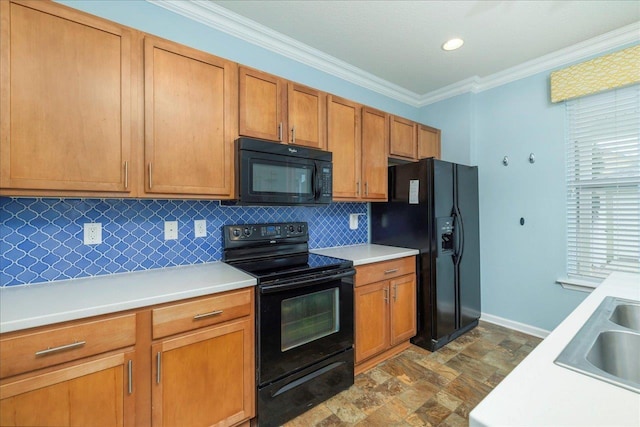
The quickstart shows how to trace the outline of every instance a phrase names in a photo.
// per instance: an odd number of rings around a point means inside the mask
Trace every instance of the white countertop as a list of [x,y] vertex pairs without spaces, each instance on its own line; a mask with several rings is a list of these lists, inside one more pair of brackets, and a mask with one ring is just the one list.
[[554,364],[555,359],[578,331],[606,296],[613,296],[640,301],[640,275],[625,273],[613,273],[597,288],[556,328],[470,413],[469,426],[486,426],[640,426],[640,395],[628,390]]
[[316,254],[349,260],[353,262],[354,266],[383,261],[420,254],[418,250],[412,249],[372,244],[361,244],[357,245],[317,249],[309,250]]
[[84,278],[28,285],[14,286],[0,288],[0,332],[7,332],[147,306],[252,286],[256,284],[255,278],[221,262],[199,264]]

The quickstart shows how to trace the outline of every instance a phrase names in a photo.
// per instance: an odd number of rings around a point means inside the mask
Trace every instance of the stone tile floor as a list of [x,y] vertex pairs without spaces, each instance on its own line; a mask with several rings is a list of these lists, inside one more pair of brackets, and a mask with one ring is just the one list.
[[283,427],[337,426],[467,426],[469,413],[510,371],[532,351],[542,339],[486,322],[481,322],[477,327],[435,352],[430,352],[414,345],[398,355],[357,376],[353,386],[287,423]]

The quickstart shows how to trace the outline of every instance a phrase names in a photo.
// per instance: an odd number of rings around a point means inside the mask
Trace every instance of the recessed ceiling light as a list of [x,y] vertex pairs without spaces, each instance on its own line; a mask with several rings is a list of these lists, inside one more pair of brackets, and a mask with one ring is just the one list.
[[461,47],[464,43],[463,39],[458,38],[454,38],[449,40],[442,45],[442,49],[446,51],[450,51],[455,50]]

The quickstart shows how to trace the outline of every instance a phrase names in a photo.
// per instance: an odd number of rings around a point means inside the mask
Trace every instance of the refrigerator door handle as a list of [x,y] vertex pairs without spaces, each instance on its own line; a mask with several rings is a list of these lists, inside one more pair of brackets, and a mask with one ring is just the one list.
[[455,231],[459,245],[456,249],[457,258],[459,263],[463,256],[464,250],[464,223],[462,215],[457,206],[456,207],[456,211],[457,211],[455,216],[457,220],[458,224],[457,228]]
[[454,262],[454,265],[458,265],[460,260],[461,240],[460,218],[457,213],[457,210],[454,208],[451,215],[453,219],[453,238],[454,242],[453,251],[452,257]]

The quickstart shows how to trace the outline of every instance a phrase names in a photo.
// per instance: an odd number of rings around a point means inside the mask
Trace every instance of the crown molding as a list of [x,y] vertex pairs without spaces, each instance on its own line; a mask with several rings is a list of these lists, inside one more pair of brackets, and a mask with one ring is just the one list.
[[538,73],[565,65],[627,44],[640,42],[640,21],[632,24],[505,70],[485,77],[474,76],[437,90],[421,95],[394,84],[273,30],[206,0],[145,0],[148,2],[250,43],[390,98],[417,108],[421,107],[465,93],[476,93],[515,81]]
[[418,107],[420,95],[394,84],[289,37],[284,35],[208,1],[198,0],[187,1],[181,0],[145,0],[148,2],[171,11],[242,40],[332,75],[406,104]]
[[[618,29],[543,56],[482,78],[477,76],[445,87],[441,89],[428,93],[420,97],[419,106],[425,106],[467,92],[477,93],[521,79],[542,72],[570,64],[624,45],[640,42],[640,21]],[[469,80],[474,80],[475,85],[470,85]]]

